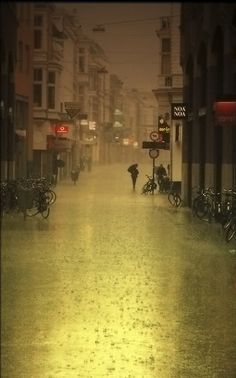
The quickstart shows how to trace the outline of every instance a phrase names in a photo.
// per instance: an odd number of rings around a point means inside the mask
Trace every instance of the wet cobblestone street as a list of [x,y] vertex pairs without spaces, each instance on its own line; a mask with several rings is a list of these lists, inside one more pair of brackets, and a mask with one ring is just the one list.
[[1,319],[2,323],[1,378],[172,378],[236,378],[236,243],[225,244],[219,225],[211,225],[193,218],[189,210],[183,207],[177,210],[171,207],[165,195],[144,196],[140,194],[146,173],[150,174],[150,167],[141,165],[136,192],[132,191],[131,179],[124,164],[106,167],[94,167],[92,172],[81,172],[78,184],[74,185],[69,181],[60,183],[55,190],[57,194],[57,201],[51,208],[50,216],[46,220],[39,216],[23,220],[23,216],[7,216],[2,220],[1,272]]

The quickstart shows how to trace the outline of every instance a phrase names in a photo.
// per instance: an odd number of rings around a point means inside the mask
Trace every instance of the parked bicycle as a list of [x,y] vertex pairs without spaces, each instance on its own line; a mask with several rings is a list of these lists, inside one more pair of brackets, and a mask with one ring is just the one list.
[[26,209],[26,216],[32,217],[40,213],[42,217],[46,219],[49,216],[50,212],[50,202],[51,198],[46,191],[42,190],[42,188],[39,188],[33,192],[32,206],[31,207]]
[[19,178],[15,180],[12,180],[1,182],[0,190],[1,196],[1,217],[8,214],[15,215],[22,212],[25,220],[27,216],[33,216],[40,213],[44,218],[48,217],[50,211],[49,206],[55,203],[56,199],[56,194],[51,188],[51,184],[48,179],[43,177],[39,178]]
[[168,192],[168,199],[172,206],[177,207],[179,207],[181,205],[182,201],[181,197],[179,193],[179,191],[175,182],[170,182],[170,188]]
[[142,194],[153,194],[155,189],[157,188],[157,184],[155,182],[154,178],[151,176],[147,175],[145,176],[149,179],[148,180],[144,185],[142,189],[141,195]]

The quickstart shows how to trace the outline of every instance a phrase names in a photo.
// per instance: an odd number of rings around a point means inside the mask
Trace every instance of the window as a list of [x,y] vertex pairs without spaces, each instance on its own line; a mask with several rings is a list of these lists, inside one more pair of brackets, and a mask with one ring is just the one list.
[[34,48],[37,49],[41,49],[42,47],[42,31],[37,29],[35,29],[34,32]]
[[181,124],[177,123],[175,125],[175,141],[178,142],[180,141],[180,125]]
[[53,84],[55,84],[55,72],[53,71],[49,71],[48,74],[48,83]]
[[170,55],[163,55],[161,61],[161,74],[166,74],[166,75],[170,74],[171,68],[171,66]]
[[40,49],[42,48],[42,44],[43,28],[43,15],[37,14],[34,17],[34,48],[36,49]]
[[170,53],[171,49],[170,39],[168,38],[163,38],[162,41],[162,53]]
[[30,56],[29,47],[27,44],[25,47],[25,60],[26,62],[25,69],[27,73],[29,72],[30,62]]
[[18,44],[18,66],[20,71],[24,70],[23,69],[23,45],[22,41],[19,41]]
[[34,81],[42,81],[42,77],[43,77],[42,73],[42,69],[40,68],[38,69],[34,69]]
[[42,27],[43,25],[43,15],[40,15],[38,14],[34,16],[34,26],[38,27]]
[[38,69],[34,69],[34,79],[33,94],[33,98],[34,106],[37,107],[42,107],[42,89],[43,73],[41,68],[36,68]]
[[79,59],[79,71],[81,72],[85,72],[85,60],[84,56],[80,56]]
[[160,22],[161,20],[161,30],[166,29],[168,29],[170,26],[170,21],[168,17],[161,17]]
[[41,107],[42,105],[42,85],[40,84],[34,84],[33,92],[34,106],[37,107]]
[[78,91],[80,95],[84,95],[85,93],[85,89],[84,85],[79,85],[78,87]]
[[55,89],[56,79],[56,75],[55,71],[49,71],[48,74],[48,91],[47,95],[48,101],[48,108],[51,109],[55,109]]
[[165,79],[165,86],[171,87],[172,85],[172,77],[171,76],[167,76]]
[[55,87],[53,86],[48,86],[48,108],[51,109],[55,109]]

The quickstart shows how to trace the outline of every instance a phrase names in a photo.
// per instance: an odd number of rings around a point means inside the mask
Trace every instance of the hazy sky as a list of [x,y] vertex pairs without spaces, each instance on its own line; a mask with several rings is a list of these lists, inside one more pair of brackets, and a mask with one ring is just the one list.
[[[158,45],[159,41],[154,31],[159,27],[159,17],[169,15],[170,13],[171,3],[145,2],[120,3],[116,2],[99,3],[87,2],[66,3],[70,9],[76,9],[79,21],[81,24],[86,35],[95,40],[104,50],[110,62],[110,72],[118,75],[126,86],[134,88],[142,88],[148,90],[155,89],[157,85],[157,76],[159,72],[158,57]],[[92,32],[92,28],[98,24],[105,24],[106,32]],[[60,5],[65,6],[65,3],[60,3],[55,3]],[[150,18],[156,18],[156,20],[146,20]],[[137,22],[132,22],[135,20],[144,20]],[[108,25],[113,22],[118,24]],[[126,23],[121,21],[130,21]]]

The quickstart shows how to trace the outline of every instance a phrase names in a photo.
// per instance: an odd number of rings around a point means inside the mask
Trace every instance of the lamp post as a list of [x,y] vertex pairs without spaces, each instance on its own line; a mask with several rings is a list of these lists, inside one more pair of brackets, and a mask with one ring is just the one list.
[[103,75],[102,94],[102,100],[103,98],[102,105],[102,128],[100,131],[100,153],[101,161],[104,162],[106,157],[105,150],[105,138],[104,138],[106,115],[106,99],[105,95],[106,93],[105,76],[108,72],[106,68],[104,67],[103,67],[97,71],[98,74],[102,74]]

